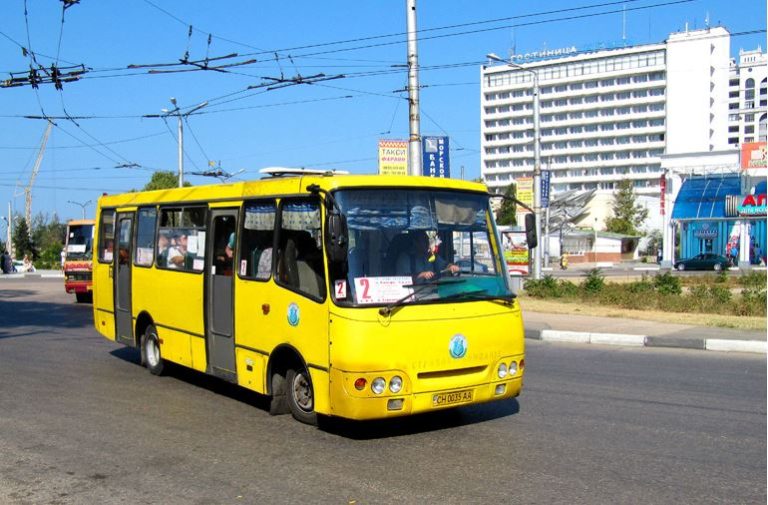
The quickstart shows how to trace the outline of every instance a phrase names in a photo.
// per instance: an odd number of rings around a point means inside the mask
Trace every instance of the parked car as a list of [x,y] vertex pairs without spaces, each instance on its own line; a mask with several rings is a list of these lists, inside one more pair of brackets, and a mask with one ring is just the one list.
[[676,269],[680,271],[687,270],[712,270],[719,271],[727,268],[731,265],[730,260],[723,256],[711,253],[703,253],[687,259],[677,261],[674,265]]

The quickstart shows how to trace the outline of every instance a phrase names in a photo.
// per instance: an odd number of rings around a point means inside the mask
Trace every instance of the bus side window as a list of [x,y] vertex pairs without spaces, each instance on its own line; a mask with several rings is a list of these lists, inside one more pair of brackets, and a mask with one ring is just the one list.
[[138,213],[135,256],[134,261],[136,265],[143,266],[151,266],[154,260],[155,246],[155,229],[157,213],[155,207],[149,208],[141,208]]
[[261,280],[268,280],[272,273],[272,253],[273,249],[276,207],[274,201],[256,201],[246,203],[244,207],[244,214],[241,243],[241,248],[238,267],[240,276],[245,278]]
[[115,210],[103,210],[101,214],[101,220],[99,234],[99,253],[98,257],[100,262],[111,263],[113,259],[114,243],[114,234]]
[[317,201],[298,200],[285,203],[281,206],[281,225],[279,239],[277,281],[287,287],[314,298],[325,298],[325,285],[320,220],[320,208]]

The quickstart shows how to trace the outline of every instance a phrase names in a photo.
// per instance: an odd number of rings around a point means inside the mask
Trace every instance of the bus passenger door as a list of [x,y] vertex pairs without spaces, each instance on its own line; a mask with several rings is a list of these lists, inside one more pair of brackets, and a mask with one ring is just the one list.
[[114,284],[116,337],[117,341],[128,345],[135,346],[133,331],[131,303],[131,273],[133,213],[117,213],[116,229],[117,245],[114,257]]
[[209,373],[231,381],[236,381],[236,370],[235,366],[233,286],[235,238],[237,219],[237,209],[224,209],[211,211],[210,239],[208,243],[206,277],[207,327],[206,335]]

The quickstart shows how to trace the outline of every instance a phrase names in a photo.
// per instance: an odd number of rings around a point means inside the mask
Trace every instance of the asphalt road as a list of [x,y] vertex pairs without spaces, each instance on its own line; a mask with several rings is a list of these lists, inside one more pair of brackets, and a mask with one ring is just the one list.
[[246,504],[287,503],[356,504],[619,503],[766,503],[766,357],[680,350],[566,345],[528,341],[526,386],[519,400],[388,422],[358,423],[326,422],[322,429],[301,425],[288,416],[270,417],[261,397],[200,374],[177,369],[170,376],[154,377],[138,365],[138,353],[105,340],[92,329],[90,305],[77,305],[63,291],[60,280],[0,280],[0,504]]

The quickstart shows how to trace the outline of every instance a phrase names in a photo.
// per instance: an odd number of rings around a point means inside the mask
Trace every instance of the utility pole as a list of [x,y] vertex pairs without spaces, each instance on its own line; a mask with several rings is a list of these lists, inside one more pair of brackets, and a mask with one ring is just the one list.
[[422,175],[420,124],[419,86],[418,73],[418,56],[416,28],[416,0],[406,0],[407,18],[407,51],[408,73],[409,113],[409,144],[408,157],[409,175],[414,176]]
[[175,98],[171,96],[170,101],[175,108],[171,110],[167,109],[161,109],[162,115],[153,114],[142,116],[148,118],[164,118],[173,115],[177,116],[178,122],[178,131],[177,135],[178,147],[178,183],[180,188],[183,187],[184,179],[183,154],[183,126],[182,122],[184,118],[204,107],[208,105],[208,101],[205,101],[195,106],[187,112],[182,113]]
[[13,223],[12,210],[12,206],[9,200],[8,207],[8,218],[6,219],[7,225],[7,238],[6,249],[9,255],[13,256],[12,235]]
[[533,196],[534,198],[533,207],[535,219],[535,229],[539,244],[533,251],[534,255],[533,268],[533,278],[537,280],[541,279],[542,256],[541,217],[541,160],[540,137],[540,100],[539,77],[538,72],[508,60],[502,58],[495,54],[491,53],[485,56],[489,59],[504,63],[511,67],[530,73],[532,75],[533,111],[534,160],[533,179]]

